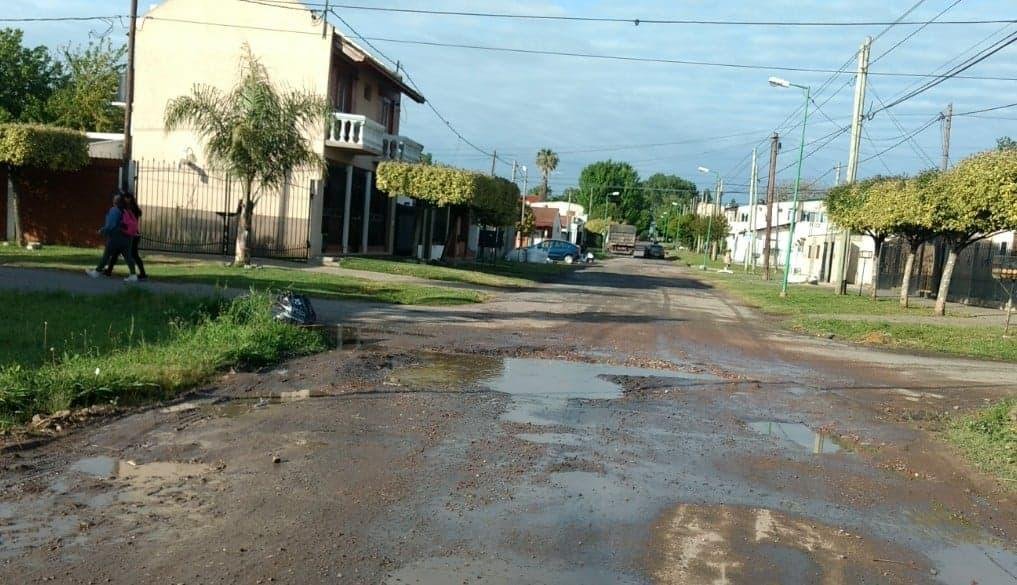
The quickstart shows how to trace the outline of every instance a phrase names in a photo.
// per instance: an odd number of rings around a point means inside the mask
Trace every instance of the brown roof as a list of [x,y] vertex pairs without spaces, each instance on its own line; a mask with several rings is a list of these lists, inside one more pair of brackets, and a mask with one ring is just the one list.
[[535,227],[542,227],[553,228],[555,219],[558,217],[558,210],[553,208],[537,207],[531,207],[532,211],[534,212],[535,220]]

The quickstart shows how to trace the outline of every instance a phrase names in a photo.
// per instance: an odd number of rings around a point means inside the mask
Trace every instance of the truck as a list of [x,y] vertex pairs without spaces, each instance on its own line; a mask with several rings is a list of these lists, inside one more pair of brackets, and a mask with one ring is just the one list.
[[614,254],[625,254],[630,255],[634,254],[636,241],[636,235],[637,231],[635,226],[624,224],[614,223],[609,226],[605,240],[604,249],[608,252]]

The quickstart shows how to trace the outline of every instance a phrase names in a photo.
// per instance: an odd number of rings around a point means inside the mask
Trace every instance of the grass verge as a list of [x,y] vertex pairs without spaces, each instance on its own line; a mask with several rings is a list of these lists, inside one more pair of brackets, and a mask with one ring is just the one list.
[[130,291],[101,297],[75,297],[64,293],[0,294],[0,318],[5,324],[17,314],[19,327],[5,330],[0,351],[0,428],[28,421],[33,415],[105,402],[130,403],[151,399],[163,399],[205,380],[227,367],[252,368],[323,350],[326,345],[321,333],[286,325],[273,319],[270,311],[272,296],[263,292],[225,302],[185,298],[166,298],[143,291]]
[[964,451],[971,460],[982,470],[992,474],[1006,482],[1010,490],[1017,491],[1017,418],[1017,399],[1008,399],[989,408],[962,419],[953,425],[947,434],[950,441]]
[[[146,268],[153,279],[166,282],[208,284],[245,289],[268,290],[291,290],[319,298],[349,300],[358,300],[406,305],[457,305],[483,302],[488,297],[477,291],[404,283],[387,283],[300,268],[268,267],[249,269],[224,266],[223,262],[157,255],[145,256]],[[0,247],[0,265],[80,271],[94,266],[101,254],[97,249],[54,246],[32,251],[12,246]]]

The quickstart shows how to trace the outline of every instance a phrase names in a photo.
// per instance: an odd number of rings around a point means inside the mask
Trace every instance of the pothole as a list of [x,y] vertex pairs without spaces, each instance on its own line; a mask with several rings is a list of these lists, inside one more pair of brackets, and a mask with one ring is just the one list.
[[749,428],[758,433],[776,438],[786,443],[792,444],[805,449],[814,454],[828,454],[840,452],[841,448],[834,438],[827,433],[815,431],[803,424],[778,421],[758,421],[748,423]]

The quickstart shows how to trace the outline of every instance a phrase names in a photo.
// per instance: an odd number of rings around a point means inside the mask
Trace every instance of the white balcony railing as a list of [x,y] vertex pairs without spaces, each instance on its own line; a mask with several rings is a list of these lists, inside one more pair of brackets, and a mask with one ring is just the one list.
[[408,138],[387,133],[381,124],[364,116],[337,112],[333,114],[325,143],[331,147],[357,150],[380,157],[385,160],[401,160],[409,162],[419,162],[424,146]]

